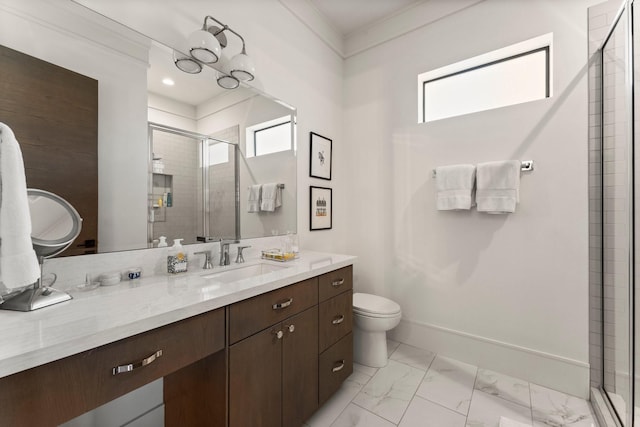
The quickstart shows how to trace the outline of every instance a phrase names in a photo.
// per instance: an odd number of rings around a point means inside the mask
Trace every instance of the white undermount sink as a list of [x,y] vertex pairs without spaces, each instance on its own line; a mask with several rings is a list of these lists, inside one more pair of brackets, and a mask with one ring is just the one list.
[[284,269],[289,267],[284,265],[277,265],[269,263],[259,263],[250,265],[219,272],[206,273],[201,276],[206,279],[214,279],[219,282],[228,283],[259,276]]

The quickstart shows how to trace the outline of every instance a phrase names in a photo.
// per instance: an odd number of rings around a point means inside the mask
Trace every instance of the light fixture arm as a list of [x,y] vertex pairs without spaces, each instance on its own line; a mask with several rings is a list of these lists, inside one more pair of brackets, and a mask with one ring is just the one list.
[[203,30],[208,31],[207,22],[208,18],[212,20],[216,23],[220,25],[220,30],[215,33],[211,33],[215,36],[227,30],[237,36],[241,40],[242,44],[242,53],[246,55],[245,41],[243,37],[237,32],[231,28],[227,25],[221,22],[215,18],[207,14],[204,19],[203,26]]

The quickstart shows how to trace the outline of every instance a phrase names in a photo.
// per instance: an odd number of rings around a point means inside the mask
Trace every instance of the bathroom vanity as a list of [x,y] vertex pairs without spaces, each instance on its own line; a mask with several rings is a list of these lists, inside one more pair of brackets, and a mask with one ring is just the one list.
[[352,372],[352,338],[351,329],[352,267],[355,257],[305,252],[299,260],[271,267],[281,263],[257,261],[242,267],[258,271],[254,266],[259,265],[263,273],[233,280],[235,266],[206,273],[200,271],[186,275],[152,277],[74,294],[74,300],[41,310],[27,313],[9,312],[0,313],[0,421],[0,425],[58,425],[159,378],[164,378],[165,425],[266,426],[301,426]]

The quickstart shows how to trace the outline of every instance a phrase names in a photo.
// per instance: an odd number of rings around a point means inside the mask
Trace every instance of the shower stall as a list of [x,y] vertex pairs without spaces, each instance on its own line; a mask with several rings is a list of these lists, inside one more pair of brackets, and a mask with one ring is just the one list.
[[239,235],[238,164],[238,126],[218,132],[214,135],[210,136],[157,124],[149,124],[149,146],[150,150],[148,212],[148,247],[156,246],[160,236],[165,236],[170,245],[172,239],[181,238],[185,244],[197,243],[197,236],[215,236],[219,238],[234,239]]
[[591,384],[594,391],[592,398],[594,404],[601,403],[596,411],[607,416],[614,424],[622,426],[640,426],[639,410],[635,407],[640,405],[639,368],[636,357],[636,334],[640,329],[636,327],[636,292],[636,261],[635,254],[636,232],[635,186],[636,176],[635,129],[636,113],[634,57],[638,48],[634,33],[634,0],[612,0],[589,9],[590,64],[590,137],[590,297],[591,301],[590,344]]

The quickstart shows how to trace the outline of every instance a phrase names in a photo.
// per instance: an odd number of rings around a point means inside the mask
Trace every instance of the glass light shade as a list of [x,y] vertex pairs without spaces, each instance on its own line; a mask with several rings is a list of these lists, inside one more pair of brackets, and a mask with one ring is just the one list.
[[189,51],[192,57],[203,63],[209,64],[217,62],[221,53],[220,43],[213,34],[205,30],[200,29],[191,34],[188,38],[187,42],[189,47]]
[[217,72],[217,82],[219,86],[225,89],[236,89],[239,85],[239,80],[235,77],[231,75],[221,72]]
[[244,53],[239,53],[232,58],[229,67],[231,75],[241,81],[250,81],[254,79],[255,73],[255,68],[254,64],[252,60],[249,56]]
[[193,58],[178,51],[174,50],[173,55],[174,64],[182,71],[186,73],[192,74],[196,74],[202,72],[202,65]]

